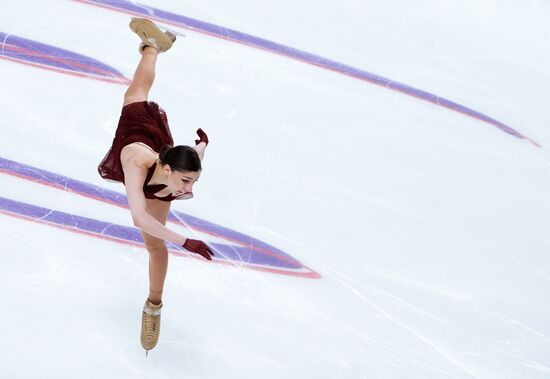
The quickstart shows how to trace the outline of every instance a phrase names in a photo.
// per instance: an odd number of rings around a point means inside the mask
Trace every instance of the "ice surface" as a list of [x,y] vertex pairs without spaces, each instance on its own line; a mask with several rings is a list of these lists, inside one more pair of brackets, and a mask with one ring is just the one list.
[[[3,242],[0,287],[1,377],[173,378],[550,378],[550,239],[549,70],[550,3],[542,0],[514,1],[356,0],[322,4],[311,0],[267,2],[147,0],[147,6],[221,26],[352,66],[442,97],[496,119],[542,146],[516,138],[489,124],[411,96],[277,54],[167,23],[162,24],[186,35],[159,59],[156,81],[150,97],[166,109],[176,143],[191,144],[198,126],[206,130],[211,140],[194,198],[171,206],[189,225],[168,224],[177,231],[205,239],[241,257],[212,263],[175,253],[170,256],[159,345],[146,357],[139,343],[141,308],[148,291],[146,249],[129,239],[109,237],[109,231],[132,230],[131,215],[112,192],[124,193],[122,185],[103,181],[95,170],[113,138],[125,89],[124,78],[130,78],[138,61],[138,41],[127,26],[131,15],[82,1],[6,1],[0,9],[1,54],[0,191],[0,236]],[[16,38],[32,41],[24,62],[6,56]],[[279,267],[252,262],[256,254],[280,254]],[[61,60],[38,51],[38,43],[67,51]],[[102,233],[89,232],[89,226],[108,225]],[[29,166],[28,171],[15,170],[9,161]]]

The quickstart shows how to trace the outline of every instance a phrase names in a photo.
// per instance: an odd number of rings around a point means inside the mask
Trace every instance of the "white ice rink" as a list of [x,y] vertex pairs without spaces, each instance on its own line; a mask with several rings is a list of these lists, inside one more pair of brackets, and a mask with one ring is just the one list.
[[[303,1],[143,0],[140,6],[121,0],[0,0],[0,236],[2,243],[0,267],[0,378],[239,378],[430,379],[435,378],[550,379],[550,22],[549,0],[389,0]],[[139,342],[141,310],[148,292],[148,255],[135,236],[130,213],[124,208],[123,185],[102,181],[95,169],[112,142],[127,83],[138,61],[138,37],[127,27],[132,14],[148,15],[161,25],[184,34],[158,61],[156,81],[150,97],[166,109],[176,144],[193,144],[196,129],[202,127],[211,139],[193,200],[172,202],[175,219],[166,226],[190,237],[205,239],[219,252],[214,263],[194,258],[172,249],[165,288],[160,344],[146,356]],[[386,84],[367,80],[294,56],[294,49],[387,79]],[[236,40],[226,30],[237,31],[288,47],[288,54]],[[223,27],[218,34],[182,24],[185,17]],[[444,99],[491,118],[491,123],[444,106]],[[413,97],[396,87],[403,84],[419,91]],[[495,124],[513,128],[512,135]]]

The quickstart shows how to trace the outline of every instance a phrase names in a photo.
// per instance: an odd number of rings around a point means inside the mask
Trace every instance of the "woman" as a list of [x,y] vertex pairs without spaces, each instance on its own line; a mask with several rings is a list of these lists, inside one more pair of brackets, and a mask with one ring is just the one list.
[[159,337],[163,287],[167,271],[168,253],[164,241],[168,241],[179,244],[189,251],[198,254],[211,261],[213,253],[204,242],[187,238],[164,227],[172,200],[191,198],[193,186],[201,174],[201,161],[209,141],[207,135],[200,129],[196,132],[199,136],[195,147],[183,146],[174,146],[165,111],[155,103],[147,100],[149,91],[154,81],[157,55],[168,50],[176,39],[172,33],[167,32],[163,33],[154,23],[145,19],[133,18],[129,26],[142,40],[139,49],[142,56],[130,85],[125,94],[121,115],[112,146],[98,168],[99,173],[104,179],[118,181],[124,183],[134,225],[139,228],[149,254],[149,275],[150,291],[142,312],[141,343],[146,352],[156,346]]

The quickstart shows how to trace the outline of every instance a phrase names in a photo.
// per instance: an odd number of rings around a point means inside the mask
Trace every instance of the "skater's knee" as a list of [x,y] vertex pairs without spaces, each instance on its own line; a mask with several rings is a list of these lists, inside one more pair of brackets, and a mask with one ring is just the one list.
[[124,101],[123,106],[136,102],[147,101],[148,94],[148,90],[146,87],[142,86],[133,86],[133,85],[129,87],[124,96]]
[[162,254],[167,254],[167,249],[165,244],[164,241],[155,237],[149,236],[145,236],[144,240],[145,246],[150,255],[157,256],[164,255]]
[[160,244],[147,244],[146,247],[150,255],[154,257],[158,257],[163,256],[167,254],[167,249],[163,242],[162,244],[158,243]]

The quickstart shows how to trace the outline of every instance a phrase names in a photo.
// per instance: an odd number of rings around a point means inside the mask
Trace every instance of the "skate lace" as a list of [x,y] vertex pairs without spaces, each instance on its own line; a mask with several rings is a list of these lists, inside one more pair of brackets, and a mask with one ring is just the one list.
[[160,317],[158,316],[146,315],[144,322],[145,330],[145,335],[147,339],[152,339],[156,338]]

